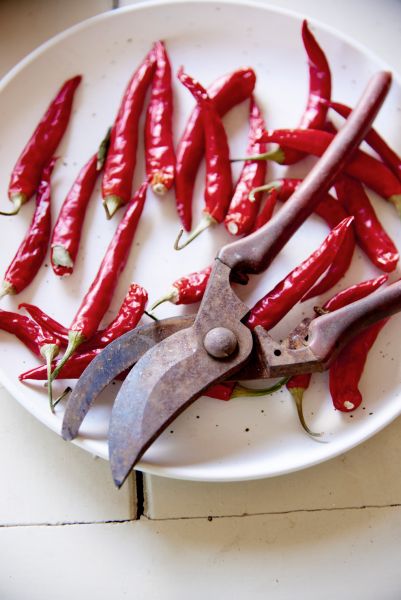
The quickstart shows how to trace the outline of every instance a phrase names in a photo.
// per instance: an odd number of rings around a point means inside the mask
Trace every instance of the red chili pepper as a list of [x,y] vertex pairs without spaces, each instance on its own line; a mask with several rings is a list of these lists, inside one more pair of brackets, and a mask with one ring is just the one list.
[[206,396],[217,399],[226,401],[230,400],[233,391],[236,385],[235,381],[230,382],[224,382],[212,385],[202,394]]
[[[261,187],[264,183],[267,171],[267,162],[255,161],[246,161],[244,165],[237,183],[226,215],[224,221],[225,226],[228,232],[233,235],[243,235],[249,233],[255,221],[262,197],[262,192],[257,192],[250,196],[251,191],[255,188]],[[250,124],[247,154],[259,154],[266,151],[266,144],[256,142],[265,128],[265,123],[258,106],[252,96],[250,104],[249,124]]]
[[110,134],[110,129],[99,148],[98,153],[89,160],[80,171],[65,199],[53,230],[51,241],[51,263],[56,276],[66,276],[72,273],[78,252],[80,239],[86,211],[99,174],[103,167],[107,152]]
[[[318,283],[309,290],[302,300],[305,301],[315,296],[322,294],[332,287],[341,279],[348,269],[351,262],[355,246],[355,238],[353,228],[350,228],[343,242],[341,251],[336,256],[324,277],[318,281]],[[327,193],[322,201],[315,207],[314,212],[327,223],[330,229],[336,227],[348,214],[340,203]],[[274,185],[277,192],[278,199],[284,202],[288,200],[302,181],[302,179],[292,178],[283,178],[269,184]]]
[[4,215],[13,215],[18,213],[22,205],[26,203],[37,191],[42,177],[42,173],[54,154],[63,136],[69,121],[75,92],[83,77],[77,76],[65,82],[49,106],[17,161],[13,169],[8,190],[9,198],[15,207],[11,213],[0,213]]
[[384,319],[365,330],[349,342],[346,347],[342,349],[340,353],[331,365],[329,372],[329,382],[330,392],[334,407],[343,412],[350,412],[357,408],[362,402],[362,396],[358,387],[359,382],[362,375],[368,354],[376,339],[381,330],[389,319]]
[[[203,124],[200,107],[196,105],[189,118],[177,149],[177,158],[175,182],[176,201],[177,211],[185,230],[190,232],[192,221],[192,203],[193,191],[197,172],[204,153],[205,144]],[[220,117],[224,116],[229,110],[246,99],[249,98],[255,86],[256,78],[254,71],[249,68],[242,68],[218,79],[208,88],[207,92],[215,107]]]
[[124,215],[107,249],[96,276],[84,298],[75,316],[69,329],[69,342],[65,353],[52,374],[52,381],[60,370],[79,345],[91,338],[96,331],[109,305],[120,274],[127,261],[131,245],[146,198],[147,183],[143,183],[128,206]]
[[210,99],[206,91],[201,84],[185,73],[181,67],[178,73],[178,78],[194,97],[201,109],[204,129],[206,153],[205,207],[203,211],[203,218],[184,243],[179,246],[179,241],[183,232],[181,230],[174,247],[179,250],[185,247],[203,231],[212,225],[222,222],[227,212],[232,192],[232,179],[227,138],[221,119],[213,103]]
[[335,184],[336,193],[340,202],[342,202],[347,212],[355,217],[354,223],[356,236],[360,246],[375,266],[386,272],[391,272],[396,268],[399,258],[399,254],[395,245],[383,227],[376,214],[368,196],[360,182],[350,177],[342,176]]
[[44,169],[38,189],[36,199],[36,208],[28,231],[17,252],[5,274],[0,294],[0,298],[8,294],[14,295],[19,293],[27,287],[32,281],[36,275],[46,255],[51,232],[51,190],[50,179],[56,160],[54,157]]
[[[260,228],[271,219],[277,202],[277,191],[273,188],[268,191],[268,195],[261,209],[256,218],[254,225],[249,233],[252,233]],[[255,190],[249,195],[252,196]]]
[[[385,274],[377,278],[362,282],[349,287],[336,294],[326,302],[322,309],[315,309],[318,314],[334,311],[367,296],[387,281],[388,278]],[[317,434],[311,431],[306,423],[303,412],[303,400],[304,392],[308,389],[311,380],[312,374],[302,374],[291,377],[286,385],[292,396],[295,402],[299,418],[302,426],[306,432],[313,436],[319,436],[322,434]]]
[[133,177],[136,163],[136,158],[139,120],[147,91],[153,77],[156,65],[154,48],[153,47],[132,77],[124,93],[117,116],[112,128],[109,149],[107,155],[102,183],[102,195],[107,217],[111,218],[120,207],[130,201]]
[[61,324],[46,313],[36,306],[28,303],[22,303],[17,307],[20,309],[25,309],[32,318],[37,324],[53,334],[62,340],[63,342],[68,343],[68,329]]
[[[370,129],[365,137],[365,140],[372,149],[380,156],[383,161],[393,172],[401,180],[401,158],[392,150],[384,139],[383,139],[374,128]],[[329,106],[333,108],[337,113],[346,118],[347,118],[352,111],[351,108],[343,104],[335,102],[330,102]]]
[[164,195],[172,186],[174,181],[175,163],[175,157],[172,126],[173,108],[173,98],[171,82],[171,68],[168,56],[163,41],[155,42],[154,51],[157,65],[153,80],[145,127],[145,148],[146,170],[151,189],[157,194]]
[[[308,57],[309,71],[309,93],[306,107],[300,122],[297,128],[304,129],[319,129],[324,127],[329,103],[331,98],[331,74],[329,65],[326,56],[308,27],[308,23],[304,19],[302,27],[302,37],[304,46]],[[293,164],[303,158],[305,154],[299,151],[287,149],[285,151],[285,165]]]
[[[373,157],[360,150],[356,150],[352,158],[344,167],[345,172],[359,180],[394,205],[401,216],[401,182],[387,166]],[[323,130],[313,130],[290,129],[265,132],[260,141],[280,143],[291,148],[300,149],[312,155],[321,156],[334,138],[334,134]],[[282,164],[285,151],[279,149],[258,157],[253,156],[252,159],[271,159]]]
[[30,318],[20,314],[8,311],[0,310],[0,329],[14,335],[29,349],[37,356],[43,356],[42,351],[43,346],[50,344],[55,344],[59,342],[58,338],[43,328]]
[[[57,374],[56,379],[75,379],[79,378],[85,369],[96,356],[100,353],[102,349],[92,349],[85,353],[76,354],[70,357],[67,363],[63,365]],[[47,379],[47,371],[45,365],[40,365],[19,375],[19,381],[31,380],[44,381]],[[54,362],[52,365],[52,369],[56,369],[58,364]]]
[[246,321],[247,326],[254,329],[258,324],[268,330],[274,327],[305,294],[315,282],[327,269],[341,248],[346,233],[352,223],[353,218],[349,217],[341,222],[338,226],[331,231],[319,248],[297,267],[260,300],[253,307]]
[[163,302],[168,301],[177,304],[192,304],[200,301],[202,298],[206,288],[212,268],[211,265],[201,270],[182,277],[174,281],[169,292],[154,303],[151,308],[152,311]]

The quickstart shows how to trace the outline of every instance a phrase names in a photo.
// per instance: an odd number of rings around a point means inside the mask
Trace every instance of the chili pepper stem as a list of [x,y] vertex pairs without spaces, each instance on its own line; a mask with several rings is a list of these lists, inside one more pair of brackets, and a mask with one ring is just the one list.
[[149,312],[145,310],[144,309],[143,313],[156,322],[160,321],[159,320],[159,319]]
[[179,243],[181,238],[184,231],[185,230],[181,229],[174,244],[174,250],[180,250],[187,246],[190,243],[197,237],[205,230],[211,226],[217,224],[217,221],[209,214],[205,212],[201,220],[197,226],[189,235],[184,243],[180,245]]
[[279,390],[287,383],[290,378],[286,377],[281,379],[270,387],[262,389],[251,389],[244,386],[238,383],[236,385],[234,388],[230,398],[231,399],[239,397],[257,397],[261,396],[270,395]]
[[274,181],[267,184],[257,187],[253,188],[250,192],[248,197],[250,202],[254,202],[256,201],[255,194],[262,192],[269,191],[273,189],[277,189],[281,186],[280,182],[276,182]]
[[7,295],[15,295],[16,291],[13,285],[7,281],[4,280],[2,283],[0,293],[0,299]]
[[103,205],[105,209],[107,218],[108,219],[110,220],[118,209],[122,206],[122,201],[119,196],[113,195],[109,195],[104,198]]
[[151,306],[150,311],[153,311],[156,307],[165,302],[171,302],[175,304],[176,304],[178,299],[178,290],[174,287],[172,287],[168,293],[167,293],[159,299]]
[[401,217],[401,195],[399,194],[395,194],[395,195],[390,196],[388,200],[393,204],[396,209],[399,216]]
[[250,161],[265,160],[269,160],[282,165],[285,160],[285,154],[283,150],[279,147],[274,150],[265,153],[232,159],[229,161],[232,162]]
[[303,402],[304,388],[298,387],[294,387],[289,390],[293,399],[294,399],[299,419],[302,426],[306,433],[313,437],[321,437],[323,433],[318,433],[311,431],[306,423],[305,418],[303,412]]
[[79,345],[83,343],[86,339],[84,335],[79,331],[69,331],[69,338],[68,345],[64,354],[54,370],[51,374],[49,385],[56,379],[61,370],[66,363],[70,357],[75,351]]
[[53,404],[53,408],[57,406],[59,402],[63,400],[68,394],[72,392],[72,388],[68,386],[62,393],[55,401]]
[[14,210],[13,210],[9,212],[5,212],[1,211],[0,215],[5,216],[13,216],[19,213],[20,210],[22,206],[26,203],[27,199],[26,195],[22,193],[18,193],[13,195],[10,199],[14,206]]
[[63,246],[57,245],[52,247],[52,262],[57,266],[61,266],[69,268],[73,268],[74,264],[68,251]]
[[52,389],[51,381],[52,363],[54,359],[59,353],[59,349],[58,345],[54,344],[46,344],[41,347],[40,352],[42,356],[46,361],[47,375],[47,379],[48,383],[47,388],[48,393],[49,407],[52,413],[54,413],[54,408],[55,404],[53,404]]

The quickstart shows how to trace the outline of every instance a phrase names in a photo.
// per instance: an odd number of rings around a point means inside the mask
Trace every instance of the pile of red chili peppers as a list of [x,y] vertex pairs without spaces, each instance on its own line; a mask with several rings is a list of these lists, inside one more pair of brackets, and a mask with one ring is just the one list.
[[[141,285],[132,283],[116,317],[102,330],[99,326],[112,300],[119,276],[127,261],[149,188],[158,196],[174,189],[177,212],[183,227],[175,243],[176,250],[183,248],[207,228],[223,223],[228,233],[235,236],[248,235],[267,222],[282,202],[288,202],[302,179],[286,177],[266,182],[268,159],[289,166],[308,156],[321,156],[333,138],[336,129],[328,120],[329,110],[347,118],[352,108],[331,99],[332,80],[329,62],[305,20],[302,25],[302,38],[308,63],[309,89],[307,102],[296,129],[267,130],[261,109],[255,94],[256,74],[252,68],[241,68],[222,77],[206,88],[180,68],[177,77],[193,96],[195,105],[177,147],[174,147],[172,69],[166,46],[161,40],[155,43],[133,74],[124,92],[114,121],[106,137],[79,171],[52,226],[51,175],[57,161],[55,154],[69,123],[75,93],[82,78],[80,74],[65,82],[53,99],[19,157],[10,177],[9,196],[14,210],[0,214],[15,215],[29,199],[36,194],[36,207],[28,230],[4,276],[0,296],[19,294],[28,287],[38,273],[49,248],[51,264],[55,275],[65,277],[72,274],[76,263],[86,214],[99,176],[104,208],[109,219],[122,207],[126,208],[94,279],[69,327],[58,322],[37,306],[23,301],[19,306],[30,315],[0,310],[0,329],[13,334],[46,363],[21,373],[20,380],[47,380],[50,407],[53,411],[52,382],[55,378],[77,378],[103,347],[137,325],[145,311],[148,293]],[[315,214],[327,223],[329,232],[322,245],[254,305],[245,322],[252,330],[257,324],[270,331],[296,303],[323,294],[338,284],[350,266],[357,245],[373,265],[387,274],[393,272],[399,260],[398,250],[381,223],[371,202],[366,187],[392,203],[401,215],[401,159],[373,128],[367,134],[366,141],[376,156],[357,150],[334,187],[335,196],[328,194],[315,209]],[[368,353],[386,320],[360,333],[340,354],[330,369],[330,391],[335,409],[351,412],[363,402],[358,385]],[[222,118],[229,110],[245,100],[249,101],[249,126],[248,143],[239,179],[233,182],[229,143]],[[211,270],[211,265],[173,281],[170,291],[152,306],[168,300],[176,304],[191,304],[201,301]],[[370,293],[388,280],[386,274],[338,292],[317,311],[333,311]],[[191,232],[194,182],[203,157],[205,161],[205,203],[201,223]],[[144,132],[146,181],[136,191],[132,189],[139,139],[139,123],[149,93]],[[286,384],[295,401],[301,423],[308,433],[315,435],[306,424],[302,408],[303,394],[310,384],[311,374],[290,377]],[[206,394],[222,399],[253,394],[231,382],[213,386]],[[180,243],[183,230],[189,232],[187,239]],[[61,361],[54,361],[61,349],[64,353]],[[268,146],[272,142],[279,145],[272,151]]]

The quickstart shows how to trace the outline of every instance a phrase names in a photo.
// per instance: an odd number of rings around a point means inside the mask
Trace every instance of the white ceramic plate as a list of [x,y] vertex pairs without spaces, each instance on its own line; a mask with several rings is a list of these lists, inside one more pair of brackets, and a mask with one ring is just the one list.
[[[77,95],[71,125],[59,151],[61,158],[53,176],[55,215],[79,168],[93,153],[115,114],[125,84],[155,39],[165,39],[175,72],[180,65],[205,84],[240,66],[250,65],[257,71],[256,97],[263,107],[269,128],[296,126],[306,100],[308,81],[306,60],[300,36],[301,20],[298,16],[249,3],[201,2],[149,3],[102,15],[60,34],[20,63],[3,81],[0,90],[0,187],[3,209],[6,205],[7,182],[14,162],[53,94],[64,80],[79,72],[85,77]],[[264,398],[234,400],[227,403],[206,398],[199,399],[168,428],[146,453],[138,467],[144,471],[170,477],[215,481],[253,479],[281,474],[326,460],[362,442],[393,420],[401,411],[401,373],[399,343],[400,316],[396,316],[382,332],[368,359],[361,386],[365,402],[354,414],[343,415],[332,408],[325,374],[315,376],[305,399],[305,415],[312,429],[325,431],[326,444],[317,443],[306,436],[298,424],[294,406],[286,389]],[[206,233],[180,254],[171,249],[179,226],[175,211],[173,193],[161,201],[150,193],[131,254],[106,320],[112,318],[132,280],[147,287],[151,301],[161,296],[178,276],[208,265],[228,236],[223,228]],[[105,221],[98,188],[88,215],[76,271],[68,280],[56,279],[47,260],[33,284],[17,297],[3,299],[2,308],[15,310],[20,301],[34,302],[68,326],[97,268],[117,223]],[[333,76],[333,98],[353,105],[371,75],[384,65],[367,51],[325,27],[312,23],[312,28],[328,56]],[[35,364],[35,358],[8,334],[0,333],[0,380],[26,409],[59,434],[63,411],[62,406],[51,416],[42,384],[20,385],[17,375]],[[251,305],[319,245],[328,230],[317,218],[311,218],[297,233],[264,276],[254,278],[248,287],[238,292]],[[107,389],[84,422],[78,444],[92,453],[107,458],[107,432],[111,402],[118,384]],[[4,272],[26,230],[34,208],[31,201],[16,218],[0,220],[1,245],[0,272]],[[401,129],[401,85],[394,80],[393,88],[375,124],[395,149],[401,150],[398,133]],[[247,102],[225,118],[233,156],[245,152],[247,130]],[[175,130],[178,139],[193,103],[189,93],[175,83]],[[337,289],[378,274],[357,251],[350,270]],[[399,240],[400,224],[392,208],[372,194],[372,200],[391,236]],[[312,310],[315,300],[294,309],[273,334],[280,337]],[[195,223],[201,212],[203,169],[199,171],[194,209]],[[140,144],[135,186],[144,178],[142,143]],[[162,317],[182,312],[174,305],[163,305],[158,314]],[[311,162],[305,161],[292,169],[293,175],[304,174]],[[284,173],[284,168],[270,168],[270,178]],[[58,382],[55,392],[63,390],[65,383]]]

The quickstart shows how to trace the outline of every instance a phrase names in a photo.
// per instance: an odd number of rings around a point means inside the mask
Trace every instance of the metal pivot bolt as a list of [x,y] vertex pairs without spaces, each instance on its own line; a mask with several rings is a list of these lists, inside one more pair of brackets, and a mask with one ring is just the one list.
[[232,355],[237,348],[238,344],[237,337],[230,329],[223,327],[217,327],[210,330],[206,335],[204,339],[204,346],[208,354],[215,358],[226,358]]

